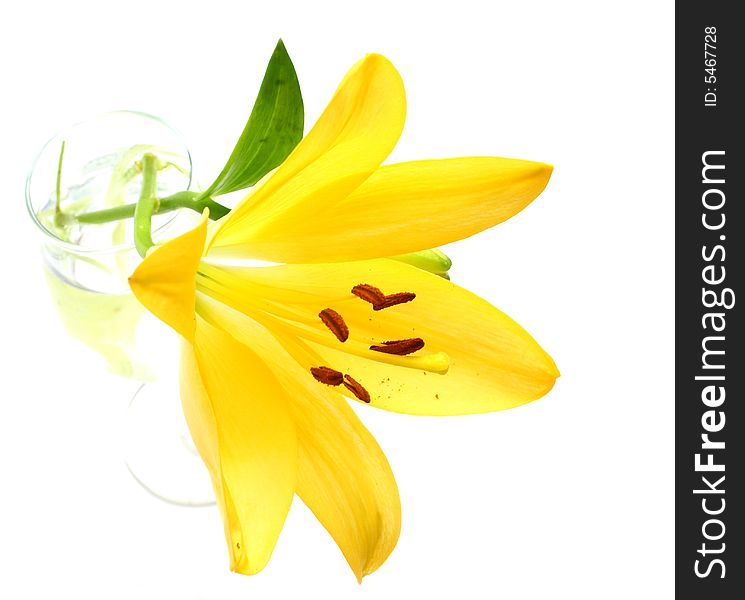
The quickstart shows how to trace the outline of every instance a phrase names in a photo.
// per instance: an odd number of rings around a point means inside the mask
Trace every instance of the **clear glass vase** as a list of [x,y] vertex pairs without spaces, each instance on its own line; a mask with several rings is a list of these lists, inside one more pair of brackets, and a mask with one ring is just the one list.
[[[94,351],[109,371],[130,381],[124,424],[125,463],[134,477],[144,488],[161,499],[180,505],[205,505],[214,502],[209,477],[191,442],[181,410],[178,389],[178,340],[176,334],[146,311],[132,294],[126,281],[140,260],[133,243],[133,220],[129,218],[98,224],[79,223],[73,216],[103,210],[122,210],[138,201],[142,184],[140,161],[147,151],[158,158],[157,191],[159,199],[193,187],[191,156],[181,136],[160,119],[143,113],[122,111],[107,113],[68,128],[48,141],[34,162],[26,181],[26,204],[32,220],[40,234],[42,263],[52,300],[68,334]],[[189,211],[174,211],[153,217],[153,237],[156,242],[175,236],[197,217]],[[137,390],[132,398],[133,385]]]
[[[157,118],[140,113],[120,111],[106,114],[70,127],[50,140],[41,151],[28,175],[26,186],[26,203],[31,217],[42,237],[41,245],[44,271],[55,306],[69,334],[94,350],[103,358],[110,370],[119,375],[143,381],[154,380],[157,355],[150,356],[152,327],[142,328],[145,312],[129,290],[127,279],[140,259],[133,245],[132,218],[101,224],[80,224],[71,219],[71,215],[136,203],[142,180],[136,166],[145,152],[151,151],[171,164],[158,172],[158,192],[161,197],[190,188],[192,168],[190,154],[177,133]],[[176,224],[176,212],[154,217],[154,236],[165,237]]]

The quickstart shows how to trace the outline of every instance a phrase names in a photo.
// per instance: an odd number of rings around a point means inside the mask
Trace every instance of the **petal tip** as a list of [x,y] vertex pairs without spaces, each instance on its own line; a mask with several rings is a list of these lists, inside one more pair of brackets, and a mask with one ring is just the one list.
[[194,309],[196,289],[196,275],[204,247],[207,224],[206,212],[197,226],[162,245],[154,247],[137,267],[128,279],[129,286],[135,296],[150,312],[170,326],[187,339],[193,342],[196,325],[196,318]]
[[547,184],[553,173],[554,165],[549,163],[539,162],[532,162],[532,166],[534,175],[535,176],[543,181],[543,185],[544,189]]
[[371,52],[373,53],[368,53],[361,59],[365,62],[380,62],[384,64],[393,66],[391,62],[388,58],[383,55],[379,53]]
[[540,389],[539,393],[536,397],[536,399],[540,398],[548,394],[554,387],[558,378],[561,376],[560,372],[554,361],[547,355],[548,362],[545,365],[545,385]]
[[546,351],[541,348],[541,357],[539,369],[542,374],[542,378],[546,379],[546,385],[545,390],[540,394],[542,396],[548,393],[553,387],[556,381],[561,375],[560,370],[553,359]]
[[556,379],[561,375],[560,371],[558,367],[553,359],[546,351],[541,348],[543,356],[543,369],[547,376]]
[[270,557],[267,557],[259,561],[254,560],[254,561],[249,560],[245,553],[242,549],[238,549],[233,546],[231,550],[230,565],[230,571],[241,575],[250,576],[256,575],[264,569],[268,563]]

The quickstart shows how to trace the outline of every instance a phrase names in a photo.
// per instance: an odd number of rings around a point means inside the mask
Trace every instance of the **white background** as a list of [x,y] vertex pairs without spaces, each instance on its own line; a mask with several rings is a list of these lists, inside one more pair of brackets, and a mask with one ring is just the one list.
[[[672,598],[673,558],[673,2],[447,2],[308,2],[297,5],[219,1],[86,1],[5,3],[0,12],[0,170],[2,174],[2,381],[0,411],[0,598],[151,599],[332,598]],[[368,409],[358,411],[388,455],[401,489],[404,522],[399,545],[386,564],[359,587],[331,539],[300,502],[295,502],[268,569],[252,579],[230,574],[216,509],[179,509],[148,497],[126,474],[116,433],[130,392],[112,377],[83,371],[88,355],[63,333],[50,304],[36,253],[37,238],[23,207],[23,178],[38,148],[63,125],[110,109],[138,109],[161,116],[185,134],[204,182],[217,173],[244,123],[276,39],[281,36],[294,60],[305,96],[308,125],[315,120],[348,67],[368,51],[382,52],[398,66],[408,89],[408,120],[392,161],[485,153],[552,162],[556,171],[544,195],[511,221],[447,249],[455,262],[453,276],[521,322],[554,357],[563,375],[546,398],[513,411],[473,417],[415,418]]]

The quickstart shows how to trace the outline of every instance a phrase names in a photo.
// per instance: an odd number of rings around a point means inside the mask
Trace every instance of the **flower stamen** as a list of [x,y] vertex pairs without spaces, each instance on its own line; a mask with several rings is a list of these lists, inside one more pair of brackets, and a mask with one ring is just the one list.
[[421,338],[413,338],[409,339],[397,340],[383,342],[382,345],[373,345],[368,348],[374,351],[397,355],[401,356],[410,354],[423,348],[425,344]]
[[409,302],[416,298],[416,294],[409,292],[399,292],[401,293],[396,293],[385,296],[385,298],[382,302],[373,305],[373,310],[377,311],[397,305]]
[[368,284],[359,284],[352,287],[351,293],[363,300],[374,305],[379,304],[385,301],[385,294],[378,288]]
[[417,294],[410,292],[402,292],[386,295],[378,288],[369,284],[358,284],[352,288],[351,293],[363,300],[373,305],[373,310],[377,311],[414,300]]
[[349,375],[344,375],[344,379],[343,384],[346,388],[354,394],[356,398],[366,403],[370,403],[371,400],[368,391],[358,382]]
[[349,330],[342,316],[332,309],[326,308],[320,312],[318,316],[326,326],[335,336],[342,343],[348,339],[349,335]]
[[310,370],[314,378],[321,383],[332,386],[340,386],[344,381],[344,377],[342,373],[328,367],[322,366],[320,367],[312,367]]

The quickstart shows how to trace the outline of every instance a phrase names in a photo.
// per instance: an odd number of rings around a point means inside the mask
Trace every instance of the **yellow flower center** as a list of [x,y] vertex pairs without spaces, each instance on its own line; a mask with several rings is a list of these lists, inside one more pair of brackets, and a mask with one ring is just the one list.
[[[308,308],[309,302],[282,302],[270,290],[258,283],[252,284],[242,277],[240,285],[235,285],[234,279],[237,275],[215,265],[203,262],[197,274],[197,289],[248,316],[271,331],[280,341],[294,339],[300,343],[311,342],[378,362],[441,374],[447,373],[450,365],[449,356],[444,352],[422,352],[426,342],[421,338],[394,339],[382,341],[367,338],[348,325],[342,314],[329,307],[323,307],[316,313]],[[349,373],[342,373],[329,365],[319,364],[323,360],[317,355],[309,351],[308,356],[317,359],[315,364],[308,365],[310,373],[317,382],[332,386],[343,386],[357,398],[366,403],[370,403],[370,395],[362,382],[358,381]],[[350,295],[370,304],[373,311],[393,309],[398,305],[414,301],[416,293],[406,291],[386,294],[372,284],[362,283],[351,288]]]
[[[373,305],[373,310],[381,310],[412,301],[416,298],[416,294],[409,292],[402,292],[386,295],[378,288],[369,284],[358,284],[352,288],[351,293],[363,300]],[[316,380],[330,386],[344,386],[360,400],[366,403],[371,401],[369,393],[361,384],[349,375],[345,375],[327,366],[320,366],[310,368],[311,373]],[[384,341],[380,344],[373,344],[369,346],[369,350],[386,354],[398,356],[407,356],[422,349],[425,344],[422,338],[410,338],[408,339]],[[325,308],[318,315],[321,320],[340,342],[345,343],[349,337],[349,329],[341,314],[330,308]]]

